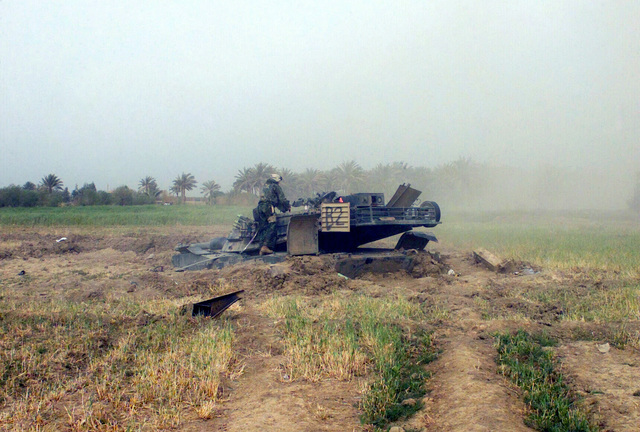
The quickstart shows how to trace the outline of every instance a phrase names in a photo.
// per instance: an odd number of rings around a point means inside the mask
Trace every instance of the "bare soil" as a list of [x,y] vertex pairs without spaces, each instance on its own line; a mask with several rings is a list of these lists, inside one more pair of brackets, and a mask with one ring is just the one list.
[[[497,372],[492,333],[523,328],[532,331],[545,330],[561,341],[554,349],[571,388],[584,399],[584,404],[604,431],[637,431],[640,420],[640,352],[631,346],[601,352],[597,345],[612,341],[610,324],[567,322],[559,305],[522,300],[519,292],[559,285],[571,290],[594,282],[578,271],[566,274],[517,262],[516,273],[497,274],[473,262],[471,251],[448,250],[438,245],[428,247],[433,254],[422,253],[419,266],[410,273],[366,274],[357,279],[346,279],[334,271],[330,257],[294,257],[279,265],[243,264],[219,270],[174,273],[170,261],[174,246],[180,242],[201,241],[224,234],[227,228],[206,231],[183,226],[169,229],[105,230],[94,233],[79,230],[5,229],[0,238],[0,282],[4,296],[36,301],[46,298],[76,301],[103,301],[107,298],[153,299],[201,296],[244,289],[243,300],[224,314],[234,323],[240,364],[245,365],[241,374],[225,381],[223,398],[212,420],[191,419],[181,423],[180,431],[355,431],[368,430],[360,423],[358,405],[365,378],[348,381],[292,382],[283,372],[282,344],[275,322],[261,313],[260,304],[273,296],[300,295],[313,298],[344,291],[359,292],[376,297],[398,296],[445,311],[432,325],[440,355],[428,368],[434,373],[426,384],[428,390],[421,412],[396,424],[408,430],[439,431],[530,431],[523,421],[526,409],[518,389]],[[630,332],[640,332],[640,325],[637,320],[624,324]]]

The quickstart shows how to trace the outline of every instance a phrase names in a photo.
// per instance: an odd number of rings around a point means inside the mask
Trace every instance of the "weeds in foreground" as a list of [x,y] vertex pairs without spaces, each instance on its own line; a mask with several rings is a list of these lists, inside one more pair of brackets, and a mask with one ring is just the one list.
[[509,378],[524,391],[524,401],[531,409],[526,420],[527,425],[541,431],[565,432],[594,432],[598,430],[596,426],[591,425],[585,413],[580,410],[576,403],[576,398],[564,383],[563,376],[556,371],[556,365],[552,353],[547,347],[554,345],[555,341],[543,335],[533,336],[524,331],[520,330],[514,335],[508,334],[496,334],[496,345],[498,352],[497,362],[502,373]]
[[[333,296],[314,304],[309,304],[299,298],[274,299],[266,304],[267,311],[271,316],[282,319],[282,327],[287,361],[282,375],[291,380],[303,379],[315,381],[325,378],[347,380],[370,373],[374,378],[365,387],[361,406],[363,423],[370,424],[378,428],[384,427],[387,423],[413,414],[421,407],[420,399],[425,393],[424,384],[430,375],[422,367],[435,358],[431,336],[422,330],[409,330],[427,317],[420,307],[403,299],[390,300],[377,299],[361,296],[345,299]],[[406,399],[415,399],[416,404],[402,404]]]
[[[640,316],[640,285],[636,283],[608,280],[604,282],[583,278],[577,281],[571,280],[561,283],[529,285],[525,289],[517,287],[502,289],[501,294],[504,299],[511,298],[512,302],[496,302],[479,297],[474,298],[474,302],[484,320],[496,320],[505,319],[523,321],[528,321],[537,316],[546,320],[561,321],[590,322],[617,326],[621,323],[637,320]],[[629,334],[627,340],[633,346],[633,335]]]
[[[370,330],[375,336],[376,341],[373,354],[374,361],[373,366],[374,374],[378,377],[366,387],[361,405],[363,422],[381,428],[390,422],[412,415],[422,407],[421,399],[425,392],[424,387],[426,380],[430,377],[430,373],[424,370],[424,365],[434,360],[437,356],[433,350],[431,335],[426,333],[421,334],[416,340],[410,341],[403,337],[399,328],[394,326],[375,325]],[[403,404],[404,400],[414,399],[416,404]]]
[[77,431],[112,430],[177,427],[186,412],[191,411],[201,418],[210,418],[221,395],[221,377],[233,373],[235,362],[233,347],[233,332],[228,324],[205,319],[190,319],[172,312],[178,308],[166,303],[163,315],[141,312],[131,315],[122,311],[136,311],[140,306],[115,305],[108,309],[90,304],[79,305],[58,303],[54,305],[9,304],[1,301],[3,312],[0,316],[0,397],[5,408],[0,412],[0,430],[68,429]]
[[575,290],[563,289],[562,298],[567,306],[567,314],[566,319],[570,320],[602,322],[614,322],[623,321],[640,318],[640,285],[625,285],[608,288],[599,288],[583,289],[582,293]]

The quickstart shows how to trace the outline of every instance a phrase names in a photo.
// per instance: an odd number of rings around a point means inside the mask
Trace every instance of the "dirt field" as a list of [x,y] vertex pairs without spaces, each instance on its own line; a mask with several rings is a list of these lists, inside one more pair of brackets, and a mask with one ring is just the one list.
[[[640,419],[640,352],[635,344],[614,344],[621,323],[580,322],[565,319],[562,305],[528,300],[521,293],[548,289],[574,291],[609,288],[606,277],[596,280],[578,270],[568,274],[517,262],[513,272],[498,275],[473,262],[472,252],[431,245],[421,268],[411,274],[400,272],[388,274],[367,274],[357,279],[346,279],[333,271],[330,257],[293,257],[273,270],[273,266],[248,264],[217,270],[174,273],[170,263],[173,248],[178,242],[204,240],[226,233],[226,226],[216,231],[180,227],[171,229],[78,231],[61,229],[44,230],[14,229],[3,231],[0,243],[0,282],[4,299],[38,302],[53,299],[92,303],[117,298],[136,300],[179,299],[195,295],[204,298],[214,291],[245,289],[242,301],[224,313],[234,328],[241,372],[224,380],[223,397],[210,420],[187,416],[176,429],[188,431],[354,431],[367,430],[360,422],[358,404],[366,376],[347,381],[325,380],[314,382],[288,380],[280,368],[285,361],[277,323],[264,314],[262,304],[274,296],[296,295],[312,299],[335,293],[362,293],[376,298],[401,297],[443,311],[439,319],[429,324],[441,355],[427,367],[432,371],[423,408],[415,416],[392,425],[415,431],[530,431],[523,421],[526,409],[518,389],[497,372],[493,332],[523,329],[534,332],[544,330],[561,341],[554,349],[570,387],[580,396],[593,419],[606,431],[639,431]],[[637,319],[624,323],[627,334],[640,335],[640,325]],[[13,409],[8,400],[4,402],[3,413]],[[598,348],[609,341],[608,351]]]

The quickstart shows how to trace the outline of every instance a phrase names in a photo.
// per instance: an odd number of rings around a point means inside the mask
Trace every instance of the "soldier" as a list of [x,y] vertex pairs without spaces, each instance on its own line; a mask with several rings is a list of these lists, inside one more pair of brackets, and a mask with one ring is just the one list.
[[282,212],[290,211],[291,207],[289,202],[286,198],[279,184],[282,180],[282,176],[278,174],[272,174],[266,182],[261,194],[259,204],[253,211],[253,215],[255,220],[258,224],[256,240],[261,246],[259,253],[260,255],[271,254],[275,249],[277,237],[275,207]]

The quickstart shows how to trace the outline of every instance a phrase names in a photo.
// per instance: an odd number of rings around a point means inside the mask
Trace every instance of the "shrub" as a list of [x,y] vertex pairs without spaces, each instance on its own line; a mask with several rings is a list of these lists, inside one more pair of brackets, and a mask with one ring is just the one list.
[[111,193],[112,199],[113,204],[120,205],[132,205],[134,200],[134,191],[130,189],[126,186],[120,186]]

